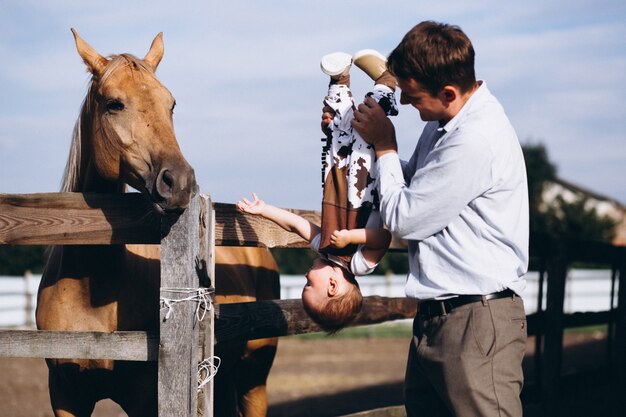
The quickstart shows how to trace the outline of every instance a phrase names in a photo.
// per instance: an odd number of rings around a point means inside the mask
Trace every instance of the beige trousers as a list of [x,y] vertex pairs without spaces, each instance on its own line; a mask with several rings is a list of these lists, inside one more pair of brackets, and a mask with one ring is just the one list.
[[468,304],[457,308],[446,315],[430,318],[417,315],[414,321],[413,332],[414,336],[410,346],[405,382],[405,403],[408,416],[447,417],[522,417],[520,395],[523,383],[522,361],[524,356],[527,336],[525,312],[522,299],[516,296]]

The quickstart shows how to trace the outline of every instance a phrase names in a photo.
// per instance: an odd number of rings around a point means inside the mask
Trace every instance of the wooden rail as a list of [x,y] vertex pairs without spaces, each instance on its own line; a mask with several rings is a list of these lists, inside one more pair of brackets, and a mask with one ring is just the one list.
[[[214,283],[214,250],[216,246],[308,247],[307,242],[261,218],[240,213],[232,204],[212,203],[207,196],[197,197],[181,217],[171,215],[162,217],[154,214],[151,204],[138,194],[109,195],[72,193],[46,193],[27,195],[0,194],[0,244],[32,244],[55,245],[82,244],[161,244],[161,297],[167,296],[167,287],[199,287],[199,283]],[[248,339],[313,332],[320,329],[306,316],[300,300],[276,300],[253,303],[217,305],[199,325],[195,322],[195,310],[191,303],[178,308],[175,320],[165,320],[166,311],[161,313],[161,327],[158,335],[142,332],[118,332],[110,333],[88,332],[0,331],[0,356],[17,357],[81,358],[150,361],[158,361],[159,416],[173,416],[212,415],[212,385],[196,396],[197,362],[212,356],[214,343],[235,339]],[[363,311],[351,325],[378,323],[398,318],[408,318],[415,316],[416,306],[415,300],[374,297],[365,297]],[[319,211],[291,210],[297,213],[319,224]],[[198,341],[181,344],[181,340]]]
[[[151,204],[140,193],[114,194],[109,195],[82,193],[43,193],[39,194],[0,194],[0,244],[23,245],[112,244],[134,243],[139,244],[160,244],[160,227],[161,217],[153,212]],[[308,243],[295,234],[284,231],[269,220],[256,216],[241,213],[233,204],[214,202],[213,206],[215,213],[215,246],[264,246],[270,248],[308,248]],[[320,211],[287,209],[317,224],[320,223]],[[406,249],[406,244],[401,241],[394,241],[392,247],[398,249]]]
[[[202,197],[180,218],[163,218],[154,214],[151,205],[139,194],[111,195],[71,193],[49,193],[26,195],[0,195],[0,244],[85,244],[160,243],[164,254],[162,265],[162,287],[172,284],[198,286],[198,282],[213,282],[212,252],[216,246],[306,247],[307,243],[264,219],[240,213],[232,204],[211,203],[209,197]],[[193,325],[195,316],[190,309],[162,327],[159,336],[141,332],[118,332],[109,334],[82,332],[0,331],[0,356],[30,356],[96,358],[159,361],[159,415],[176,416],[194,416],[195,400],[189,400],[195,393],[195,366],[197,359],[209,355],[215,342],[303,333],[320,330],[304,313],[300,300],[283,300],[215,306],[215,323],[212,315],[201,324],[202,330]],[[563,309],[565,283],[569,265],[575,261],[593,262],[611,265],[617,278],[626,277],[626,249],[594,242],[573,242],[534,236],[530,254],[541,259],[546,268],[539,273],[548,278],[547,309],[528,316],[529,332],[544,340],[542,352],[538,350],[542,395],[549,415],[559,415],[563,328],[608,322],[611,329],[610,385],[616,390],[614,409],[624,409],[624,396],[620,394],[626,386],[626,285],[619,285],[617,306],[608,312],[564,314]],[[416,308],[415,302],[407,299],[387,299],[379,297],[366,297],[363,310],[353,325],[375,323],[414,316]],[[314,211],[292,210],[318,224],[320,214]],[[197,405],[210,413],[210,389]],[[197,276],[196,269],[191,267],[197,261],[203,263],[206,276]],[[198,340],[182,347],[178,340]],[[406,244],[398,240],[393,247],[401,250]],[[183,412],[176,404],[185,404]]]

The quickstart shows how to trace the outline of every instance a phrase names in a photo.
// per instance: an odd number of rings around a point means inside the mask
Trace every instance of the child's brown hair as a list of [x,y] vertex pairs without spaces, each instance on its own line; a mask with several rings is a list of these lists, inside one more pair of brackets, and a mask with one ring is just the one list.
[[349,290],[345,293],[341,295],[329,298],[327,302],[322,306],[315,310],[304,304],[304,309],[314,322],[316,322],[328,335],[335,334],[356,318],[362,307],[363,298],[358,283],[353,275],[344,268],[340,268],[346,280],[351,284]]

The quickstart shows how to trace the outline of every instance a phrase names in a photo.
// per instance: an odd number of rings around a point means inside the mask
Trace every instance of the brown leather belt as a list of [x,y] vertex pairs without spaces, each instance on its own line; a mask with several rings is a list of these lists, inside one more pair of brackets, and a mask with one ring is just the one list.
[[418,315],[429,318],[446,315],[450,313],[454,309],[461,306],[472,303],[504,298],[510,297],[511,298],[516,297],[516,293],[511,290],[507,289],[502,291],[485,295],[462,295],[453,298],[442,300],[431,300],[419,302],[419,307]]

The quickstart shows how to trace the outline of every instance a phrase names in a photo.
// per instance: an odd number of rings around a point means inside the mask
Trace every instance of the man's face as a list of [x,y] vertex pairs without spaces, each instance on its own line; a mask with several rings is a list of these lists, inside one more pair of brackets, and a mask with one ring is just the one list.
[[438,121],[444,119],[446,116],[446,106],[439,96],[433,96],[419,83],[412,79],[404,80],[398,78],[398,85],[401,91],[400,103],[404,105],[410,104],[417,109],[423,121]]

